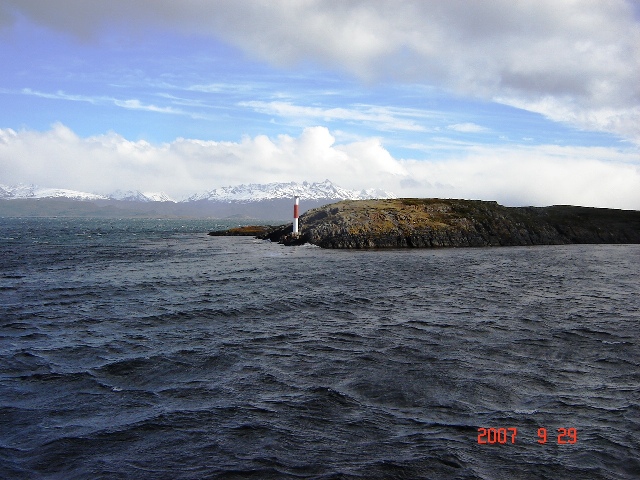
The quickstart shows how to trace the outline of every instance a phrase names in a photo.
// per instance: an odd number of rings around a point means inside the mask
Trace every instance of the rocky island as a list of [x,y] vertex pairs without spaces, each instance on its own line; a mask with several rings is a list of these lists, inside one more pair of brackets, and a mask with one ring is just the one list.
[[210,232],[210,235],[232,235],[245,234],[289,245],[309,243],[325,248],[408,248],[511,246],[570,244],[576,243],[599,244],[640,244],[640,211],[557,205],[546,207],[505,207],[496,202],[471,200],[405,198],[378,200],[347,200],[309,210],[299,218],[300,234],[293,237],[291,224],[275,227],[244,227],[241,234],[238,228],[220,232]]

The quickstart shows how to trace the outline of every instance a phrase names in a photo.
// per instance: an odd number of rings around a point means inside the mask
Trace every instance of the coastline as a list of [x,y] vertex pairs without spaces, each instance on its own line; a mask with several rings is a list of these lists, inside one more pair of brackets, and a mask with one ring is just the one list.
[[640,211],[560,205],[545,207],[505,207],[496,202],[472,200],[403,198],[391,200],[347,200],[312,209],[300,216],[300,235],[292,236],[292,224],[277,226],[256,226],[212,232],[208,235],[251,235],[287,245],[309,243],[325,248],[355,249],[372,248],[425,248],[587,244],[640,244]]

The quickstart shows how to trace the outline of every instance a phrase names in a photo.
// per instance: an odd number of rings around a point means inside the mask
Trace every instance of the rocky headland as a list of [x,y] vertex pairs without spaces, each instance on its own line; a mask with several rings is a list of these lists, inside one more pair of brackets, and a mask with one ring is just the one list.
[[[245,235],[254,233],[256,237],[291,245],[310,243],[325,248],[408,248],[510,246],[571,244],[640,244],[640,211],[568,206],[530,207],[507,207],[488,201],[444,199],[404,199],[387,200],[347,200],[309,210],[299,218],[300,234],[294,238],[291,224],[275,227],[260,227],[262,231],[256,231],[254,227],[247,227]],[[235,231],[226,231],[227,235],[239,234]],[[210,235],[220,235],[226,232],[211,232]]]
[[274,227],[268,226],[255,225],[246,226],[236,227],[227,230],[213,231],[208,233],[208,235],[213,236],[251,236],[261,238],[274,230]]

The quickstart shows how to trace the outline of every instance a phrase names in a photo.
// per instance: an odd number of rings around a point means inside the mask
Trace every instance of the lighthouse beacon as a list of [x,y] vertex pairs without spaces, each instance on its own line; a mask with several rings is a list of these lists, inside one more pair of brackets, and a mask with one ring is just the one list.
[[299,200],[299,196],[296,195],[294,198],[294,203],[293,226],[293,230],[292,232],[294,236],[298,236],[299,235],[298,224],[298,218]]

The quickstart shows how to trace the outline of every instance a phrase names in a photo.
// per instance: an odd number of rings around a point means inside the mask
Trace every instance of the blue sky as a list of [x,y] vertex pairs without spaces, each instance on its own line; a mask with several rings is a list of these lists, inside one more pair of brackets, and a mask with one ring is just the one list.
[[261,2],[137,0],[111,2],[0,0],[0,184],[30,183],[106,194],[117,188],[166,192],[175,197],[227,185],[281,181],[320,181],[328,178],[345,188],[384,188],[400,196],[480,198],[513,205],[565,203],[640,209],[640,26],[638,2],[499,2],[285,1]]

